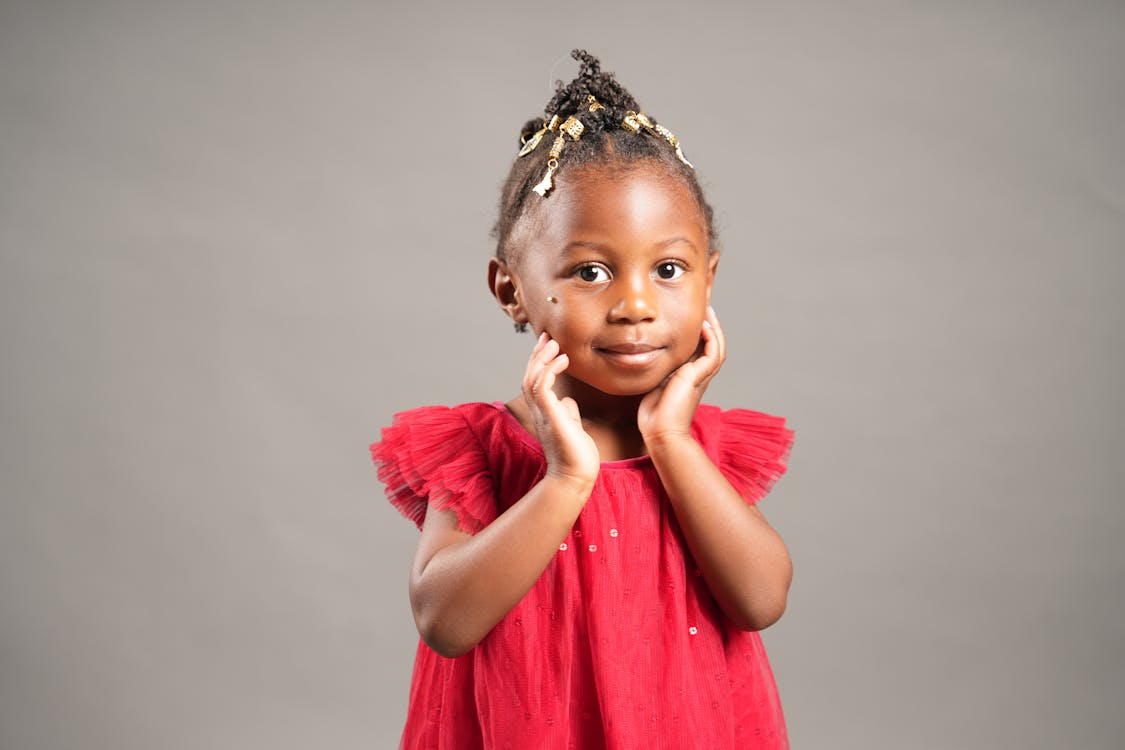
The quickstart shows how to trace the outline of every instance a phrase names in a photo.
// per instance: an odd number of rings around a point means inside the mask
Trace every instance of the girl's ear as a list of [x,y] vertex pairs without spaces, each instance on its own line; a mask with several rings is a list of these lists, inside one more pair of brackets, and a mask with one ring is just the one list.
[[489,262],[488,271],[488,282],[489,288],[501,308],[517,324],[523,324],[529,321],[520,299],[518,280],[512,275],[511,270],[506,262],[496,257],[492,257]]
[[710,254],[708,260],[708,274],[706,290],[707,302],[709,306],[711,301],[711,296],[720,255],[719,250],[713,250]]

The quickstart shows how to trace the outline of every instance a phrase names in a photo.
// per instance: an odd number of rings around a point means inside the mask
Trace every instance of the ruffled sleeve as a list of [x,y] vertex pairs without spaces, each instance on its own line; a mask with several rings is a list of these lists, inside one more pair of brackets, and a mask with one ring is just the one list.
[[495,519],[497,512],[495,494],[486,456],[479,442],[463,416],[457,410],[442,406],[427,406],[396,414],[392,424],[382,430],[382,440],[371,444],[370,451],[380,479],[386,486],[386,495],[400,513],[421,528],[428,508],[456,511],[461,530],[474,534]]
[[721,412],[719,419],[718,466],[735,489],[751,505],[762,499],[785,472],[794,436],[793,431],[787,428],[783,417],[745,409],[733,409]]

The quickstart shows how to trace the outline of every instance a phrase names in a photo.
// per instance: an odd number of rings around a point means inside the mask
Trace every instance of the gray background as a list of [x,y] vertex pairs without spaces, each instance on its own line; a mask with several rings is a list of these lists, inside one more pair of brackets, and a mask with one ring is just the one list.
[[798,437],[789,473],[762,507],[790,544],[797,570],[787,616],[765,633],[796,748],[1121,748],[1125,739],[1125,512],[1125,140],[1125,5],[1119,2],[509,3],[485,4],[46,2],[4,0],[0,8],[0,746],[3,750],[394,747],[403,719],[415,636],[404,585],[416,532],[386,504],[366,450],[395,411],[419,405],[512,397],[532,340],[515,336],[485,291],[495,198],[522,124],[548,101],[551,79],[572,77],[571,47],[588,47],[682,140],[718,210],[724,252],[714,301],[730,338],[730,357],[708,400],[788,415]]

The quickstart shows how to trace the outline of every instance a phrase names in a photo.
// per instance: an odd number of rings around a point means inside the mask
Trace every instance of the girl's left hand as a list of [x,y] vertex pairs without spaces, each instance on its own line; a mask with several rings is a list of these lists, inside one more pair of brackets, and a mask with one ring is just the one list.
[[690,427],[697,407],[710,381],[717,373],[725,360],[726,344],[719,322],[713,308],[708,306],[701,332],[701,352],[671,373],[657,388],[645,395],[640,404],[638,412],[638,427],[645,441],[649,445],[670,436],[690,436]]

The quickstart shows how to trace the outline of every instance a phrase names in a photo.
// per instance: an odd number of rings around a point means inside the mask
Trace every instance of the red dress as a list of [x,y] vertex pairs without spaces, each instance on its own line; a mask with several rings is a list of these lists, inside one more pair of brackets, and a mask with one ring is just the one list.
[[[774,680],[759,633],[740,631],[726,621],[696,567],[651,460],[647,456],[603,463],[591,496],[553,560],[523,599],[468,654],[451,660],[418,643],[402,748],[549,750],[787,748],[789,742]],[[546,463],[539,443],[500,402],[424,407],[400,413],[370,449],[390,501],[420,528],[428,507],[454,510],[464,531],[476,533],[524,495],[544,475]],[[700,405],[693,420],[693,435],[739,493],[751,504],[762,498],[784,472],[793,435],[782,418],[754,411]]]

